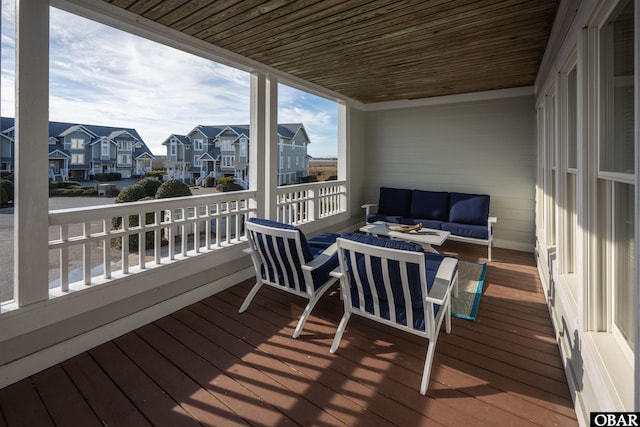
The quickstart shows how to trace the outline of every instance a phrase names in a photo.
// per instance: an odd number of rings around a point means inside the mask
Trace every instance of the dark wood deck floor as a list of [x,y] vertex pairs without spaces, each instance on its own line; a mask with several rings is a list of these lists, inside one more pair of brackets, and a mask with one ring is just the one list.
[[[577,422],[532,254],[495,249],[493,262],[489,263],[478,317],[474,322],[454,318],[451,335],[440,334],[427,397],[418,393],[427,342],[415,336],[352,317],[337,354],[328,352],[343,306],[336,291],[324,297],[316,307],[300,338],[290,338],[305,301],[272,289],[262,289],[245,314],[236,313],[252,282],[245,282],[26,379],[0,390],[0,426],[95,426],[286,425],[319,426],[331,425],[364,426],[388,425],[411,426],[427,425],[464,426],[574,426]],[[450,242],[443,249],[470,261],[485,261],[486,248]]]

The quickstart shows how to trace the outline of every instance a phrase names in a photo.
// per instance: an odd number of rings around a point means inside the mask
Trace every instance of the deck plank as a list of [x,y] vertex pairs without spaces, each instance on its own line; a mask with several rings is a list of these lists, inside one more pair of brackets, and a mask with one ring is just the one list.
[[51,426],[55,426],[33,384],[31,378],[28,378],[11,385],[0,390],[0,410],[2,417],[8,426],[39,426],[44,427]]
[[32,377],[35,386],[41,398],[54,422],[58,426],[67,426],[80,425],[88,427],[95,426],[102,426],[101,422],[70,379],[59,364],[52,367],[33,376]]

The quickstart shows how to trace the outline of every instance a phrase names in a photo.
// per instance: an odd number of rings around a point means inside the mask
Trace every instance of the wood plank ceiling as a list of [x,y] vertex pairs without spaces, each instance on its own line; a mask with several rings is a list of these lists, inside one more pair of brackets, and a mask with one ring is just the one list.
[[364,103],[422,98],[533,85],[549,37],[559,0],[316,0],[103,0],[143,17],[257,61]]

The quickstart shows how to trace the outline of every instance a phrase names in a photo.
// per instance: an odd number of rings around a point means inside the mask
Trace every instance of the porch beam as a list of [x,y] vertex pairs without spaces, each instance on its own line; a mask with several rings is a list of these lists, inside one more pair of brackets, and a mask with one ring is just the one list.
[[16,165],[15,175],[16,197],[14,221],[14,297],[18,306],[23,306],[48,299],[48,153],[47,149],[48,131],[49,85],[48,79],[49,59],[49,2],[38,0],[16,0],[16,34],[15,129],[16,141],[15,145]]

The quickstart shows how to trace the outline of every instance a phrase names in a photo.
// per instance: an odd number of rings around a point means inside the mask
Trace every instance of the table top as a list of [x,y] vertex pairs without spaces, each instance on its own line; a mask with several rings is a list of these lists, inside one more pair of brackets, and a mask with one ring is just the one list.
[[[390,237],[426,245],[441,245],[446,241],[450,234],[448,231],[425,228],[417,231],[403,232],[389,230],[384,222],[380,221],[368,224],[360,228],[360,231],[371,234]],[[390,224],[394,226],[399,224]]]

